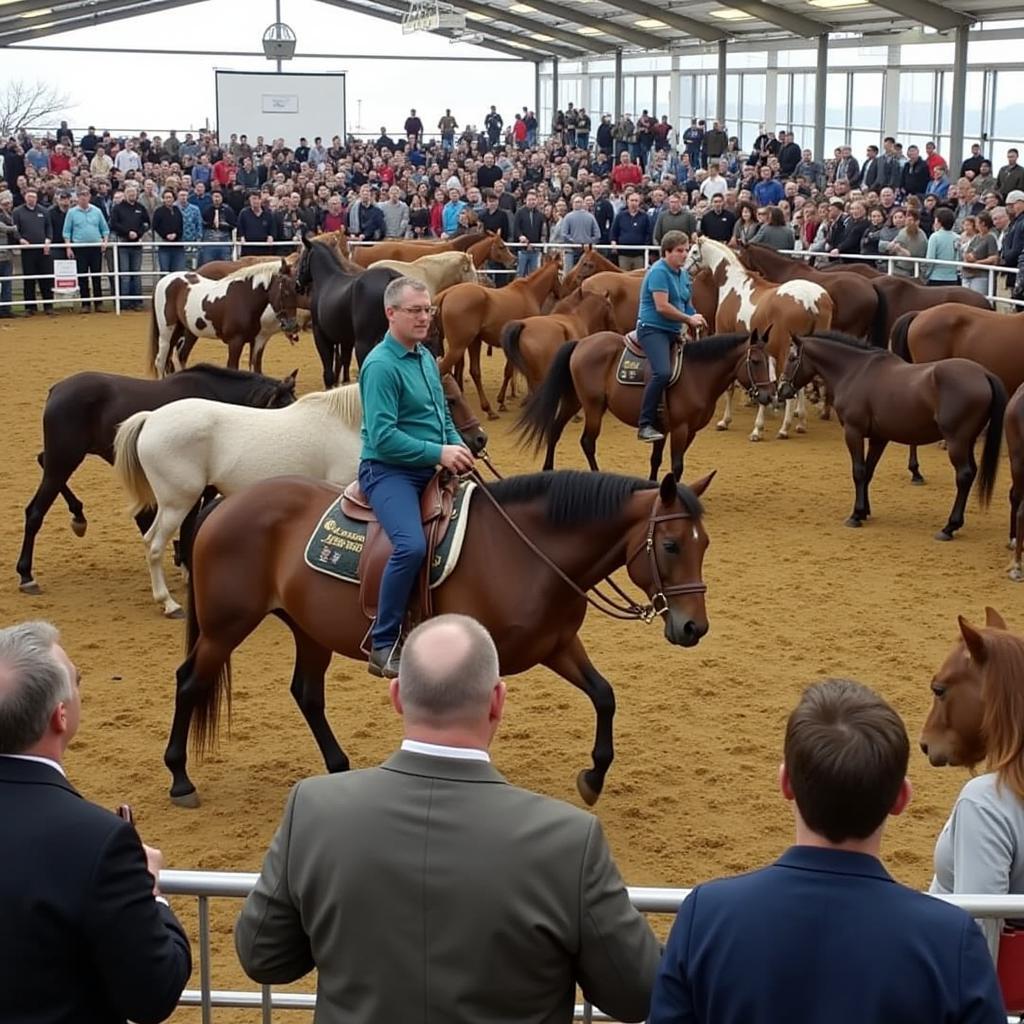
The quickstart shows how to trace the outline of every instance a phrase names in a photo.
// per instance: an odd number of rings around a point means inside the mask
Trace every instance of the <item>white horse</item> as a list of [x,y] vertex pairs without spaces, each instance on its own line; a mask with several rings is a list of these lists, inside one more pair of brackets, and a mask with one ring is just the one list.
[[[771,380],[775,379],[776,367],[784,364],[792,337],[830,329],[833,313],[833,303],[826,290],[814,282],[799,280],[776,284],[747,269],[727,245],[702,236],[691,247],[685,266],[687,270],[703,267],[711,268],[719,292],[714,333],[758,330],[767,337]],[[806,433],[806,403],[802,389],[797,398],[786,401],[784,417],[777,436],[786,440],[795,415],[797,420],[796,433]],[[715,429],[726,430],[732,422],[733,384],[726,391],[725,411]],[[762,440],[765,421],[765,406],[759,404],[750,441]]]
[[328,391],[308,394],[286,408],[270,410],[235,406],[189,397],[156,410],[137,413],[120,424],[115,439],[115,472],[133,500],[132,514],[156,505],[157,515],[145,537],[153,596],[168,617],[181,617],[181,608],[169,593],[163,569],[163,550],[209,485],[226,495],[273,476],[299,474],[345,486],[356,478],[361,447],[360,432],[362,413],[357,383]]
[[382,260],[371,263],[370,268],[385,267],[426,284],[432,302],[440,291],[455,284],[465,282],[479,282],[479,276],[475,268],[472,257],[467,252],[444,252],[424,256],[410,262],[394,260]]

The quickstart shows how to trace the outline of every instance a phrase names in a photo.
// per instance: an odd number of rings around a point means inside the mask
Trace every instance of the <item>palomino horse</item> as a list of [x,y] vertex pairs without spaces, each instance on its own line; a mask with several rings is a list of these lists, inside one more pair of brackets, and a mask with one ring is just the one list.
[[[153,412],[140,412],[123,421],[114,439],[114,470],[133,502],[132,515],[155,506],[156,517],[144,536],[154,598],[168,617],[181,617],[180,607],[169,594],[163,571],[163,550],[188,513],[208,487],[227,495],[271,476],[299,473],[346,486],[356,478],[361,447],[360,430],[363,415],[357,384],[334,390],[307,394],[287,408],[272,411],[234,407],[198,399],[183,400]],[[486,446],[486,437],[450,375],[442,383],[457,428],[470,448],[478,453]]]
[[860,275],[839,271],[826,274],[814,269],[803,260],[784,255],[769,247],[761,245],[749,245],[740,250],[739,257],[744,265],[773,282],[782,283],[793,280],[809,280],[820,284],[828,293],[834,305],[832,328],[843,333],[868,340],[877,347],[886,348],[888,343],[886,308],[883,295],[874,288],[871,281]]
[[439,325],[447,349],[441,363],[441,373],[447,373],[469,352],[469,372],[477,390],[482,409],[490,419],[496,419],[483,387],[480,364],[481,344],[500,345],[501,332],[508,321],[540,314],[542,305],[549,296],[561,297],[559,277],[562,263],[560,255],[556,255],[527,277],[517,279],[499,290],[469,283],[456,285],[444,292],[438,299],[436,321]]
[[[20,589],[27,594],[41,593],[32,569],[35,540],[45,517],[58,495],[63,497],[71,514],[71,527],[76,536],[84,536],[88,525],[82,502],[67,484],[87,455],[96,455],[113,465],[113,440],[118,425],[137,411],[155,409],[184,398],[193,397],[260,408],[278,408],[294,403],[295,373],[281,381],[247,372],[202,363],[160,380],[144,380],[106,373],[83,372],[64,379],[50,389],[43,411],[43,449],[36,458],[44,473],[41,482],[25,509],[25,531],[16,569],[20,578]],[[147,530],[153,517],[145,512],[137,518],[141,531]]]
[[280,329],[294,345],[298,336],[296,317],[297,296],[296,285],[284,261],[280,259],[244,267],[217,281],[211,281],[191,271],[168,274],[159,280],[154,290],[149,341],[149,359],[158,379],[170,370],[169,358],[173,357],[173,369],[183,368],[198,337],[220,338],[229,348],[228,366],[237,369],[243,347],[250,345],[250,370],[261,372],[263,350],[270,337]]
[[453,251],[468,251],[471,246],[479,242],[484,232],[480,231],[471,231],[457,237],[443,240],[391,240],[378,242],[368,245],[353,246],[352,259],[361,266],[368,267],[375,262],[386,259],[393,259],[403,261],[412,261],[429,254]]
[[[243,256],[235,260],[223,260],[211,261],[197,268],[197,273],[212,280],[219,280],[239,269],[261,263],[272,262],[283,258],[275,255]],[[330,246],[346,270],[353,273],[360,273],[364,268],[350,260],[348,256],[347,235],[343,228],[335,231],[310,236],[313,243]],[[296,251],[284,257],[285,263],[292,275],[296,273],[300,252]],[[300,302],[300,308],[305,308]]]
[[523,374],[531,391],[539,386],[558,348],[567,341],[601,331],[614,329],[614,312],[608,296],[597,294],[585,294],[580,287],[558,302],[549,314],[510,321],[501,332],[500,341],[506,356],[506,363],[503,381],[497,398],[500,411],[506,411],[505,396],[515,370]]
[[[584,692],[593,704],[597,720],[591,767],[578,775],[577,787],[588,805],[598,800],[613,756],[614,693],[610,684],[592,665],[578,634],[592,598],[587,592],[623,567],[651,602],[644,608],[629,598],[613,605],[615,616],[647,620],[662,615],[667,642],[684,647],[695,646],[708,630],[701,566],[708,543],[699,499],[712,477],[685,488],[668,475],[659,485],[622,476],[564,472],[519,476],[479,487],[474,495],[457,566],[434,592],[434,614],[457,612],[474,616],[493,636],[504,677],[542,664]],[[312,732],[329,772],[348,770],[349,762],[324,716],[324,676],[334,651],[357,660],[369,623],[360,610],[360,587],[327,577],[306,565],[303,553],[319,519],[340,492],[330,485],[295,476],[266,481],[228,498],[199,517],[189,584],[187,656],[177,673],[175,712],[164,760],[173,775],[172,800],[193,807],[199,802],[186,768],[187,740],[195,716],[195,747],[201,751],[215,740],[222,693],[230,697],[230,655],[270,612],[278,616],[293,632],[297,655],[290,689]]]
[[[1010,722],[1015,729],[1019,724],[1018,699],[1015,695],[1011,704],[1006,703],[1010,693],[1019,692],[1021,666],[1024,662],[1024,639],[1012,633],[1001,615],[993,608],[985,607],[986,623],[984,628],[974,627],[962,616],[958,616],[960,636],[952,650],[931,680],[932,705],[920,735],[920,748],[934,767],[955,766],[972,768],[986,759],[986,736],[1001,737]],[[1007,654],[1016,660],[1016,668],[1010,672],[1005,671],[1009,661]]]
[[[516,426],[525,444],[533,444],[537,450],[546,445],[545,470],[553,469],[555,448],[567,423],[582,407],[585,423],[580,443],[592,471],[597,471],[596,444],[605,411],[611,411],[619,420],[634,427],[638,425],[644,387],[619,383],[616,372],[625,339],[617,333],[602,332],[579,341],[570,341],[559,349],[542,384],[529,398]],[[714,336],[685,344],[681,377],[665,391],[667,430],[671,443],[671,468],[676,479],[682,479],[684,454],[699,430],[708,424],[722,391],[737,379],[756,401],[766,404],[772,400],[774,388],[764,341],[754,332]],[[651,447],[651,480],[656,479],[666,442],[660,441]]]
[[[876,467],[888,443],[919,445],[946,440],[948,457],[955,470],[957,494],[947,522],[935,539],[948,541],[963,524],[967,498],[978,471],[973,446],[987,425],[980,472],[979,497],[982,506],[989,504],[998,468],[1007,395],[999,378],[971,360],[955,359],[920,365],[908,364],[891,353],[849,336],[830,334],[794,338],[779,386],[780,396],[791,397],[818,373],[829,387],[850,455],[856,496],[853,511],[845,525],[858,528],[871,514],[869,487]],[[868,441],[867,459],[864,454],[864,440]]]
[[427,286],[432,301],[441,290],[461,282],[476,282],[478,277],[472,256],[466,252],[453,251],[424,256],[412,262],[405,262],[394,260],[382,260],[370,265],[370,269],[381,267],[388,268],[404,276],[421,282]]
[[[702,266],[712,270],[718,295],[715,329],[718,333],[758,330],[767,340],[767,352],[771,365],[780,365],[784,360],[790,338],[796,334],[806,334],[829,329],[834,311],[832,301],[825,289],[814,282],[798,280],[775,284],[747,269],[727,245],[702,236],[692,245],[686,264],[687,269]],[[786,402],[784,418],[777,435],[781,439],[786,439],[795,414],[798,420],[796,433],[806,433],[805,397],[802,391]],[[751,441],[760,441],[763,436],[766,403],[759,403],[753,431],[749,436]],[[724,416],[716,425],[716,429],[726,430],[732,422],[732,388],[727,391]]]
[[1008,574],[1014,582],[1024,582],[1024,566],[1022,562],[1022,549],[1024,545],[1024,383],[1013,394],[1007,407],[1005,418],[1005,427],[1012,477],[1010,496],[1010,544],[1013,550],[1013,561]]

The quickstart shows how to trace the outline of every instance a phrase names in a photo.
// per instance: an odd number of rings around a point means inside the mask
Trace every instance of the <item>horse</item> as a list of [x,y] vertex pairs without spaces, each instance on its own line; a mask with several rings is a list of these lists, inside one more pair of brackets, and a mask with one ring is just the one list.
[[983,310],[991,310],[992,306],[986,297],[970,289],[957,285],[928,286],[908,278],[892,275],[880,275],[871,281],[879,295],[883,297],[886,308],[886,337],[890,338],[895,325],[906,313],[927,310],[940,304],[955,303]]
[[932,704],[920,735],[919,746],[933,767],[955,766],[972,768],[986,759],[986,735],[1000,735],[1002,730],[998,715],[1012,721],[1016,713],[1004,704],[1008,687],[1019,688],[1019,669],[1014,675],[992,676],[993,661],[1005,664],[1004,658],[991,659],[993,646],[1004,647],[998,634],[1006,634],[1018,652],[1018,663],[1023,654],[1021,638],[1011,633],[1003,617],[993,608],[985,607],[986,621],[984,628],[974,627],[962,616],[958,616],[960,638],[931,680]]
[[828,273],[853,273],[870,280],[888,276],[887,274],[872,266],[870,261],[864,260],[852,260],[848,262],[830,262],[816,268],[819,272]]
[[[207,364],[200,364],[160,380],[139,379],[107,373],[83,372],[63,379],[50,388],[43,411],[43,449],[36,458],[43,471],[42,480],[25,509],[25,526],[23,542],[16,567],[22,592],[34,595],[41,593],[32,566],[36,536],[59,493],[67,503],[75,536],[84,537],[88,525],[82,502],[67,484],[87,455],[96,455],[112,465],[114,461],[113,440],[118,424],[136,412],[155,409],[184,398],[193,397],[258,408],[278,408],[294,403],[296,371],[283,380]],[[137,518],[141,531],[148,529],[152,517],[144,512]]]
[[739,259],[748,268],[777,283],[795,280],[809,280],[820,284],[828,293],[833,303],[834,313],[831,328],[846,334],[867,339],[877,347],[884,348],[888,345],[887,316],[884,295],[874,288],[871,281],[858,274],[851,274],[842,270],[826,274],[811,267],[805,261],[787,256],[765,245],[748,245],[739,252]]
[[[638,426],[644,387],[619,383],[615,373],[623,349],[624,337],[614,332],[602,332],[578,341],[570,341],[559,349],[541,386],[529,397],[515,427],[523,443],[537,451],[546,444],[545,470],[553,469],[555,448],[567,423],[582,408],[586,420],[580,443],[591,470],[597,472],[596,445],[605,411],[611,411],[622,423]],[[756,402],[767,405],[774,395],[773,377],[766,351],[766,340],[755,332],[717,335],[684,344],[682,369],[679,379],[667,388],[664,401],[671,448],[672,473],[678,481],[682,476],[685,452],[697,434],[713,417],[717,400],[731,381],[738,380]],[[663,457],[665,440],[652,445],[650,464],[651,479],[655,480]]]
[[1005,428],[1012,478],[1010,497],[1010,545],[1014,552],[1012,564],[1008,572],[1009,578],[1015,582],[1024,582],[1024,566],[1022,562],[1022,549],[1024,545],[1024,383],[1013,394],[1008,404],[1005,416]]
[[[433,594],[434,614],[457,612],[474,616],[493,636],[504,677],[544,665],[588,695],[597,720],[591,767],[580,772],[576,786],[586,804],[598,800],[614,756],[613,727],[615,700],[612,686],[593,666],[579,636],[594,586],[622,568],[651,601],[645,608],[624,594],[627,604],[614,604],[612,615],[649,621],[662,616],[666,641],[681,647],[694,647],[708,631],[702,564],[708,543],[700,500],[714,473],[686,488],[668,475],[658,484],[615,475],[566,471],[512,477],[475,489],[457,566]],[[174,717],[164,760],[172,775],[171,799],[180,805],[197,806],[198,796],[185,766],[189,731],[195,717],[194,747],[200,752],[214,743],[223,695],[230,699],[230,655],[269,613],[278,616],[293,632],[297,654],[290,688],[330,772],[348,770],[349,762],[324,716],[324,676],[333,651],[358,660],[369,622],[360,609],[360,587],[329,578],[305,564],[303,552],[323,512],[340,494],[333,485],[296,477],[263,481],[206,509],[197,524],[188,589],[186,658],[177,671]]]
[[[346,486],[356,478],[361,448],[362,408],[357,384],[352,384],[335,390],[308,394],[286,408],[272,411],[231,407],[201,399],[186,399],[156,411],[135,413],[121,424],[114,439],[114,471],[132,500],[132,515],[156,507],[156,516],[144,535],[154,600],[162,605],[165,617],[181,618],[181,608],[169,593],[163,570],[163,550],[191,508],[208,487],[227,495],[269,477],[299,472]],[[443,380],[444,392],[457,428],[473,452],[483,451],[487,439],[450,375]]]
[[[212,280],[219,280],[242,267],[275,261],[282,258],[276,255],[257,255],[240,257],[234,260],[222,260],[210,261],[197,268],[197,273]],[[310,236],[313,243],[330,246],[346,270],[353,273],[360,273],[364,268],[347,257],[346,233],[343,228],[335,231]],[[295,251],[283,257],[290,273],[294,276],[301,253]],[[303,305],[300,298],[300,308],[309,308]]]
[[[983,507],[989,503],[998,470],[1004,415],[1007,403],[1006,391],[998,377],[971,360],[953,359],[924,364],[908,364],[887,350],[875,348],[859,339],[831,332],[821,335],[794,337],[779,385],[780,395],[790,397],[818,373],[830,390],[851,458],[856,503],[845,525],[859,528],[871,514],[869,487],[876,467],[888,443],[919,445],[946,440],[948,457],[955,470],[957,494],[946,525],[934,537],[948,542],[963,525],[967,498],[978,472],[973,446],[987,425],[980,470],[979,497]],[[864,454],[864,440],[868,440],[867,459]]]
[[576,261],[571,269],[563,279],[563,286],[568,293],[581,285],[583,281],[597,273],[611,273],[622,274],[626,273],[618,265],[598,252],[592,245],[584,246],[582,254]]
[[486,288],[478,284],[465,283],[452,286],[438,297],[435,322],[439,325],[447,350],[440,364],[442,373],[448,373],[469,352],[469,374],[476,387],[482,409],[490,419],[496,419],[483,388],[480,365],[480,349],[482,341],[495,346],[500,344],[501,331],[510,320],[539,315],[544,301],[550,296],[561,297],[559,274],[562,263],[560,255],[556,255],[527,277],[517,279],[499,289]]
[[296,281],[290,276],[284,259],[245,266],[218,281],[211,281],[191,271],[171,273],[160,278],[154,290],[149,337],[149,361],[159,379],[170,370],[169,357],[173,357],[173,369],[183,368],[198,337],[220,338],[229,348],[228,366],[237,369],[243,347],[250,345],[249,369],[261,373],[263,349],[270,337],[280,329],[294,345],[298,338]]
[[477,230],[452,238],[441,240],[388,240],[354,247],[350,257],[361,266],[368,267],[375,262],[386,259],[394,259],[402,261],[411,261],[429,254],[453,251],[467,251],[473,245],[479,242],[484,232]]
[[411,262],[403,262],[395,260],[384,260],[373,263],[369,269],[388,268],[403,276],[419,281],[427,286],[432,302],[441,290],[461,282],[477,282],[478,278],[473,259],[470,253],[452,251],[452,252],[428,255]]
[[[691,246],[685,268],[706,267],[712,271],[718,291],[715,332],[722,333],[744,330],[749,333],[756,328],[767,341],[766,349],[771,363],[777,366],[783,362],[791,336],[829,330],[834,312],[832,300],[825,289],[815,282],[798,280],[775,284],[747,269],[727,245],[702,236]],[[783,421],[777,433],[778,439],[787,439],[795,415],[797,419],[796,433],[806,433],[805,395],[802,391],[787,400]],[[755,442],[762,440],[767,403],[759,402],[754,427],[748,439]],[[732,420],[732,388],[727,391],[723,418],[715,425],[718,430],[727,430]]]
[[500,342],[507,358],[502,385],[497,398],[500,411],[506,411],[505,397],[515,369],[524,375],[530,390],[534,390],[541,382],[558,348],[567,341],[605,330],[614,330],[614,312],[609,298],[605,295],[584,293],[581,287],[558,302],[549,314],[510,321],[501,332]]
[[[585,293],[607,295],[612,304],[615,317],[614,331],[623,335],[635,329],[636,325],[643,274],[625,272],[617,269],[613,271],[601,271],[585,278],[580,285]],[[571,274],[563,283],[563,287],[567,287]]]

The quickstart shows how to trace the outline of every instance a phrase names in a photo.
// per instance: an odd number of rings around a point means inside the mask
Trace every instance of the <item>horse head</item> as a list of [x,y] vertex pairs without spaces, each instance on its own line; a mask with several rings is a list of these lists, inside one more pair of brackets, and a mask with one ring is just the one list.
[[444,396],[449,408],[453,423],[468,448],[477,456],[487,448],[488,436],[475,415],[452,374],[447,373],[442,376],[442,385]]
[[[809,383],[813,375],[813,370],[805,364],[803,357],[803,339],[795,334],[791,339],[786,361],[778,382],[778,395],[780,399],[787,401],[796,397],[799,389]],[[769,328],[765,335],[771,334]]]
[[298,281],[285,270],[279,270],[273,275],[268,291],[268,301],[276,315],[282,331],[294,345],[299,340],[299,327],[296,316],[298,292]]
[[692,273],[705,265],[703,258],[703,253],[700,236],[691,246],[687,255],[683,268],[687,272]]
[[[932,705],[920,735],[920,747],[933,766],[972,766],[983,760],[986,754],[984,731],[985,706],[984,683],[985,642],[982,632],[968,623],[962,616],[958,618],[961,636],[931,680]],[[986,628],[992,630],[1007,630],[1006,623],[995,609],[986,607]]]
[[765,406],[772,404],[777,390],[775,372],[772,360],[767,351],[770,329],[761,334],[755,328],[751,334],[735,378],[745,389],[750,397],[759,404]]
[[517,263],[517,258],[508,247],[500,234],[495,234],[492,241],[489,255],[489,259],[493,262],[499,263],[503,268],[508,269],[516,267]]
[[294,274],[294,278],[298,294],[307,294],[312,285],[311,258],[313,243],[310,239],[308,232],[304,232],[301,237],[302,249],[297,267]]
[[267,408],[284,408],[294,403],[297,397],[295,393],[298,370],[297,368],[287,376],[276,383],[267,403]]

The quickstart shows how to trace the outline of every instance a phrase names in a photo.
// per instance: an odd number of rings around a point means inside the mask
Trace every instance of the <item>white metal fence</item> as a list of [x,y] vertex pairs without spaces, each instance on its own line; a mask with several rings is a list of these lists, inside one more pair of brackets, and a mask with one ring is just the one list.
[[[312,993],[278,992],[268,985],[252,990],[222,990],[213,988],[211,970],[210,900],[217,898],[245,899],[259,877],[255,873],[164,870],[160,875],[160,888],[165,895],[195,897],[198,902],[198,953],[200,988],[186,990],[181,997],[180,1006],[200,1007],[203,1024],[211,1024],[214,1008],[242,1008],[260,1010],[263,1024],[269,1024],[275,1010],[314,1010],[316,996]],[[1024,896],[958,895],[934,897],[961,907],[975,918],[1024,918]],[[683,900],[689,895],[690,889],[651,887],[630,887],[628,891],[632,904],[645,914],[675,914]],[[576,1005],[574,1019],[586,1022],[612,1020],[588,1003]]]

